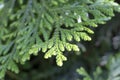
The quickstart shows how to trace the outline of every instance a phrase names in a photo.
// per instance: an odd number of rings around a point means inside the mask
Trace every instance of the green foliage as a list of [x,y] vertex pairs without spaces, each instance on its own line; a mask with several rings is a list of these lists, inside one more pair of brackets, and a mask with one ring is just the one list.
[[120,53],[119,53],[114,57],[115,56],[111,56],[111,57],[108,62],[110,63],[108,65],[107,63],[108,69],[108,73],[106,75],[107,78],[106,78],[102,75],[100,74],[104,74],[105,70],[104,72],[100,67],[97,67],[95,71],[94,71],[92,75],[89,75],[83,67],[82,67],[78,69],[77,70],[78,74],[83,76],[83,80],[120,80]]
[[107,80],[104,78],[103,78],[100,76],[102,72],[101,68],[99,67],[96,68],[96,71],[93,72],[93,77],[88,74],[85,69],[81,67],[80,69],[77,69],[77,72],[81,75],[83,76],[83,80],[105,80],[103,79]]
[[23,64],[28,60],[30,60],[30,56],[33,55],[37,55],[41,51],[46,54],[43,57],[47,59],[53,56],[57,57],[56,58],[56,62],[58,66],[62,66],[64,61],[68,60],[66,59],[68,58],[64,56],[64,51],[80,51],[78,46],[73,42],[73,40],[79,42],[82,40],[86,41],[90,41],[91,39],[89,35],[89,34],[93,34],[95,32],[90,28],[93,27],[97,27],[98,24],[103,24],[107,21],[113,16],[114,16],[114,11],[120,11],[120,9],[119,5],[112,0],[79,0],[81,1],[73,0],[10,0],[6,1],[2,0],[0,2],[3,6],[3,8],[0,8],[0,78],[3,78],[7,70],[10,70],[17,73],[19,72],[19,70],[16,63],[20,63]]
[[111,60],[110,60],[108,68],[109,68],[109,73],[108,80],[120,80],[120,53],[118,53],[114,58],[113,56]]

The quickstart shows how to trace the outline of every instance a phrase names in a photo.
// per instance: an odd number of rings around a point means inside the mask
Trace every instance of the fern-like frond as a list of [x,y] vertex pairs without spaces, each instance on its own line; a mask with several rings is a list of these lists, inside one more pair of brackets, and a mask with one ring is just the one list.
[[45,54],[45,58],[49,58],[53,56],[57,57],[56,58],[57,65],[62,66],[64,61],[68,60],[66,59],[68,58],[64,56],[64,51],[79,51],[79,49],[77,45],[71,42],[74,40],[78,42],[82,40],[86,41],[90,41],[91,39],[89,35],[89,34],[93,34],[95,32],[89,27],[97,27],[98,24],[103,24],[107,21],[113,16],[114,16],[114,11],[120,11],[120,9],[119,4],[118,4],[112,0],[79,0],[81,1],[73,0],[9,0],[7,1],[1,0],[3,5],[5,5],[0,10],[0,77],[3,77],[5,73],[7,70],[11,70],[17,73],[18,72],[18,68],[16,64],[17,63],[25,63],[25,61],[30,59],[31,54],[38,55],[39,51],[41,51]]

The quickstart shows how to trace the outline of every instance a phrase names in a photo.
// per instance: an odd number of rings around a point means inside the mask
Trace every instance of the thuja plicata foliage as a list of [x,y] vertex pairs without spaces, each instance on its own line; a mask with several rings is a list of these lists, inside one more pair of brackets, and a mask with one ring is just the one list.
[[[118,54],[114,56],[110,56],[112,57],[108,60],[107,66],[106,64],[108,74],[107,72],[107,74],[103,74],[107,71],[102,70],[102,68],[101,67],[97,67],[96,70],[92,72],[93,73],[89,75],[87,71],[82,67],[76,70],[79,75],[83,76],[83,79],[81,80],[120,80],[120,53],[116,53]],[[104,75],[106,76],[103,76]]]
[[91,39],[92,38],[88,35],[95,33],[92,29],[98,25],[99,24],[103,24],[114,16],[114,11],[120,11],[120,7],[118,3],[117,3],[113,0],[0,0],[0,78],[4,77],[7,70],[10,70],[18,74],[19,70],[17,65],[18,63],[23,64],[28,60],[30,60],[30,56],[32,55],[36,55],[41,54],[40,51],[44,53],[44,58],[46,59],[50,58],[54,56],[56,58],[56,62],[58,66],[62,66],[64,61],[68,60],[67,59],[67,58],[64,54],[65,51],[80,51],[80,49],[75,42],[80,42],[81,40],[86,41],[90,41]]

